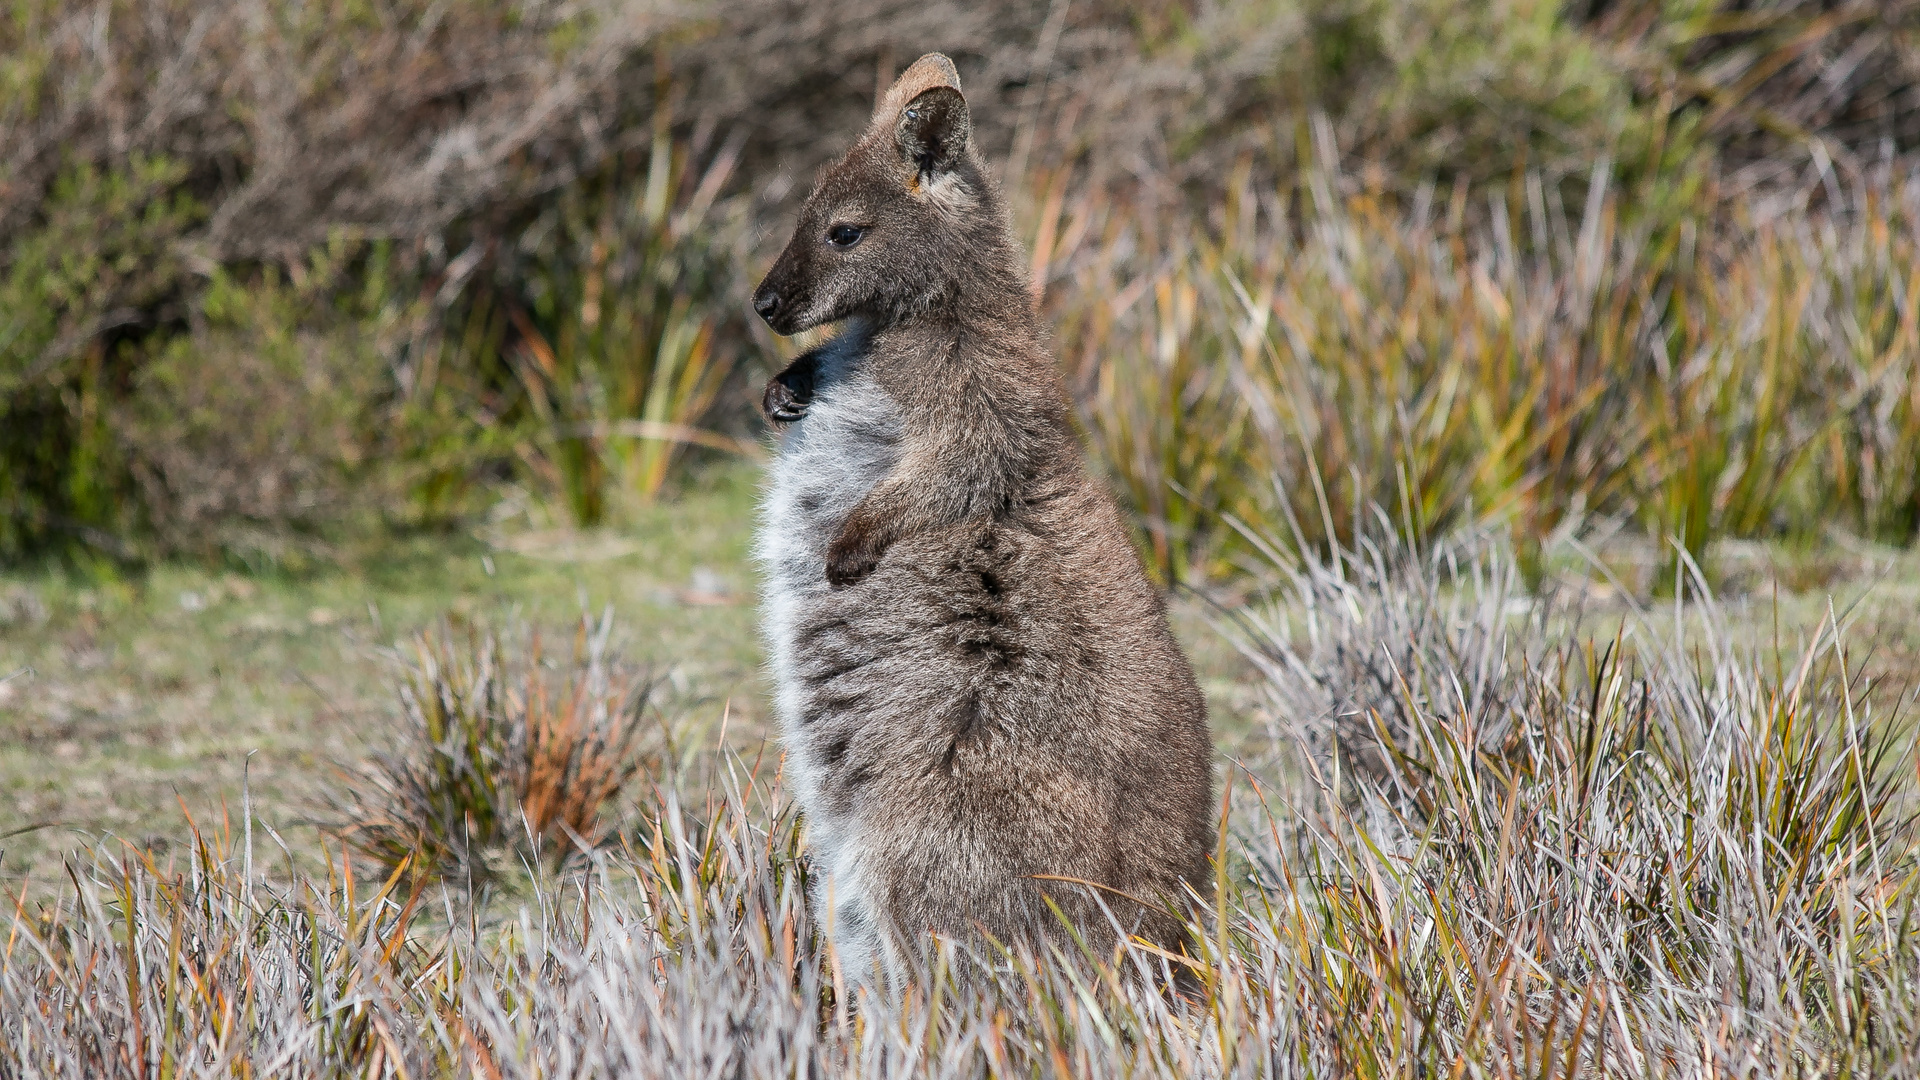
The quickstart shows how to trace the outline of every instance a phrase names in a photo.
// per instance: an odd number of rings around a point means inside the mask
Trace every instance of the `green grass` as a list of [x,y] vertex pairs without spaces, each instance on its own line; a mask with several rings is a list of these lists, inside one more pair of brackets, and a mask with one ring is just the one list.
[[[757,581],[749,558],[759,471],[748,463],[729,460],[696,472],[666,501],[626,506],[620,526],[586,531],[551,524],[538,511],[470,534],[405,538],[300,577],[239,575],[188,565],[160,565],[141,577],[96,580],[56,571],[0,575],[0,675],[22,673],[0,686],[0,833],[29,829],[0,841],[0,881],[58,871],[61,857],[109,835],[161,850],[187,835],[182,803],[202,822],[224,804],[236,815],[248,780],[256,810],[306,847],[318,831],[296,827],[314,817],[337,764],[353,764],[379,745],[394,722],[393,666],[380,650],[446,618],[499,626],[513,617],[566,633],[583,612],[614,608],[618,650],[666,679],[660,700],[680,742],[712,749],[724,715],[727,745],[750,754],[770,734],[755,615]],[[1178,628],[1205,676],[1218,715],[1227,719],[1246,702],[1245,669],[1229,643],[1206,626],[1207,605],[1191,597],[1175,603]]]
[[[44,619],[25,612],[0,631],[0,674],[29,668],[0,694],[0,832],[46,822],[49,827],[7,839],[0,875],[57,867],[56,853],[108,832],[144,844],[183,836],[179,800],[201,816],[224,800],[237,812],[244,776],[250,776],[254,801],[276,824],[299,821],[335,763],[363,756],[391,721],[390,666],[376,650],[442,618],[498,622],[515,613],[538,624],[565,628],[587,608],[615,607],[624,654],[667,675],[666,700],[691,722],[715,725],[731,700],[730,741],[758,739],[763,716],[749,551],[756,478],[750,467],[722,466],[697,474],[679,498],[631,511],[624,529],[589,532],[521,527],[496,533],[497,546],[477,536],[416,537],[304,578],[246,577],[168,565],[139,578],[97,583],[54,573],[0,577],[0,595],[46,610]],[[725,596],[700,595],[716,581]]]

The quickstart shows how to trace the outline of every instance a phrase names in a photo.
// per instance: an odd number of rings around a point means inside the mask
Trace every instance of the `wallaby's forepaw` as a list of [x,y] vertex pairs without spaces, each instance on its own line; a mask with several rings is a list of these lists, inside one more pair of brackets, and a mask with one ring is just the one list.
[[794,422],[802,418],[809,402],[797,394],[777,378],[768,382],[763,401],[763,412],[769,421],[784,423]]
[[891,542],[892,537],[884,535],[881,529],[864,526],[857,514],[848,521],[829,548],[826,557],[826,576],[830,587],[839,588],[854,584],[866,577],[875,569]]
[[763,413],[770,422],[790,423],[803,418],[813,396],[817,359],[812,352],[799,358],[768,382],[763,398]]

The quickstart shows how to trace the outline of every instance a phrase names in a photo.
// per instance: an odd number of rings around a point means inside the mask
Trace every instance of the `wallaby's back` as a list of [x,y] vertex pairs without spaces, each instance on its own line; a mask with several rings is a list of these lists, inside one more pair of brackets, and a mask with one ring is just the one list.
[[1037,946],[1066,936],[1045,900],[1052,899],[1096,949],[1114,940],[1107,909],[1127,933],[1177,946],[1180,924],[1160,912],[1210,883],[1211,747],[1202,697],[1110,499],[1086,471],[1059,376],[1045,347],[1000,197],[969,144],[966,107],[950,62],[932,55],[913,65],[883,101],[866,135],[814,190],[793,239],[755,295],[756,308],[782,334],[844,320],[840,337],[797,360],[767,388],[767,415],[786,424],[764,508],[758,553],[766,568],[765,625],[788,764],[823,885],[815,898],[851,973],[902,968],[928,932]]

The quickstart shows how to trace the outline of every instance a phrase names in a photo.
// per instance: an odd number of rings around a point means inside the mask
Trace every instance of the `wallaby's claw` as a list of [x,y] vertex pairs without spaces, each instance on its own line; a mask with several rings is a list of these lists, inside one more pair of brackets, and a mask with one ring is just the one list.
[[803,418],[813,396],[816,370],[818,365],[817,350],[797,358],[768,382],[762,402],[763,411],[768,420],[777,423],[791,423]]
[[862,553],[849,552],[836,554],[830,552],[826,567],[826,578],[832,588],[842,588],[858,583],[871,573],[877,565],[877,560]]
[[796,393],[791,387],[777,377],[768,383],[763,399],[763,412],[769,421],[780,423],[796,422],[804,416],[809,400]]

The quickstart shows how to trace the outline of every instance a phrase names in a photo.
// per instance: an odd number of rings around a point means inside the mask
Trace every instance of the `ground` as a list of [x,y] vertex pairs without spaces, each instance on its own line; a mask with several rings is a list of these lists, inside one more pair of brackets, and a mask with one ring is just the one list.
[[[676,497],[626,514],[620,528],[587,532],[537,527],[524,520],[451,536],[411,537],[302,577],[246,576],[202,567],[163,566],[136,577],[105,580],[54,569],[0,575],[0,780],[0,881],[58,873],[62,855],[108,835],[158,849],[184,835],[187,812],[204,821],[246,797],[295,844],[313,842],[321,790],[347,765],[381,744],[392,718],[389,645],[443,619],[498,624],[513,617],[556,628],[612,604],[625,654],[666,675],[665,702],[682,740],[718,741],[752,754],[768,735],[749,553],[757,476],[747,463],[705,469]],[[1890,707],[1920,669],[1920,556],[1830,542],[1813,549],[1729,547],[1717,559],[1730,624],[1739,637],[1764,644],[1777,632],[1788,651],[1835,605],[1857,663],[1895,685],[1875,697]],[[1259,694],[1208,603],[1187,593],[1174,598],[1175,628],[1196,661],[1224,750],[1251,732],[1249,711]],[[1558,583],[1583,597],[1602,625],[1628,610],[1626,595],[1567,556]],[[1603,559],[1623,578],[1654,557],[1624,541],[1607,547]]]

